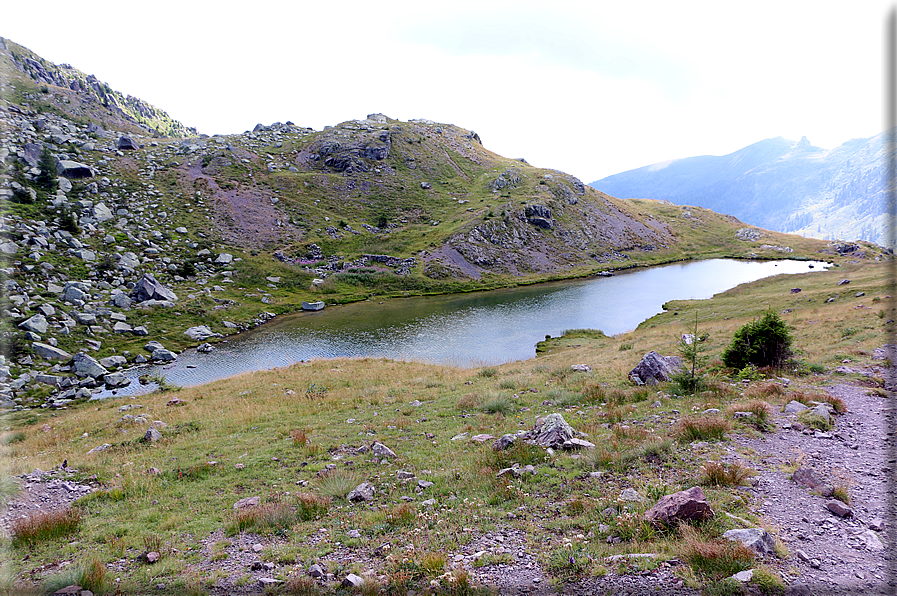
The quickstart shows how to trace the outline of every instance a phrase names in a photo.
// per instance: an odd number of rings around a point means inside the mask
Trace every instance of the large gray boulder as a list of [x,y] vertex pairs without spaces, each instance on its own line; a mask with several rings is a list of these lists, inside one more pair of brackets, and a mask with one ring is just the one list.
[[67,361],[73,358],[71,354],[59,348],[40,342],[32,342],[32,348],[36,355],[47,360],[54,360]]
[[714,513],[707,502],[701,487],[692,487],[692,488],[667,495],[658,500],[658,502],[645,513],[645,519],[654,526],[668,526],[680,521],[709,519]]
[[629,379],[638,385],[655,385],[661,382],[665,382],[670,381],[673,375],[680,370],[682,366],[682,362],[681,358],[675,356],[665,357],[655,351],[651,351],[644,356],[634,369],[629,372]]
[[359,485],[354,489],[348,493],[347,498],[349,501],[356,502],[368,502],[374,500],[375,491],[374,487],[369,483],[366,482]]
[[94,177],[94,172],[92,168],[85,164],[68,160],[61,160],[57,162],[57,173],[59,176],[71,179],[82,179]]
[[523,438],[526,442],[548,448],[559,449],[563,447],[564,443],[569,441],[574,438],[575,432],[573,428],[566,422],[561,414],[557,413],[553,413],[538,419],[535,424],[533,429],[524,435]]
[[109,371],[105,368],[94,358],[83,352],[80,352],[72,358],[72,369],[75,374],[80,377],[85,377],[87,376],[97,378],[107,374]]
[[40,314],[36,314],[18,325],[21,329],[39,334],[44,334],[48,328],[48,324],[46,318]]
[[762,555],[771,554],[775,552],[775,544],[773,538],[768,532],[761,528],[747,528],[745,529],[735,529],[727,531],[723,534],[723,538],[738,542]]
[[121,136],[118,141],[117,146],[118,150],[136,150],[140,148],[139,144],[134,140],[127,136]]
[[174,292],[156,280],[153,275],[149,273],[145,273],[139,282],[135,286],[132,296],[135,301],[139,303],[149,300],[169,301],[174,302],[179,299]]
[[222,337],[221,334],[211,331],[208,326],[203,325],[189,328],[183,333],[186,335],[192,340],[197,341],[202,341],[211,337]]

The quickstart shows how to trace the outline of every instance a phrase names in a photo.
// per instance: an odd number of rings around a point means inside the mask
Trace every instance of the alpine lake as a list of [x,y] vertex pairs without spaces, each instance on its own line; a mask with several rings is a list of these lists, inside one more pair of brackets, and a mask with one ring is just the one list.
[[141,384],[137,379],[145,374],[178,386],[193,386],[247,372],[288,366],[302,361],[325,358],[386,358],[461,367],[481,367],[534,358],[536,344],[548,336],[560,336],[568,329],[599,329],[609,336],[632,330],[645,320],[663,311],[662,305],[671,300],[704,299],[744,283],[779,274],[797,274],[823,270],[829,266],[828,262],[787,260],[765,261],[710,259],[620,272],[610,276],[545,283],[493,291],[423,297],[395,298],[327,307],[320,311],[279,316],[255,329],[221,340],[209,354],[190,349],[180,354],[176,361],[162,365],[144,365],[123,371],[132,381],[129,386],[95,393],[93,399],[142,393],[155,389],[155,383]]

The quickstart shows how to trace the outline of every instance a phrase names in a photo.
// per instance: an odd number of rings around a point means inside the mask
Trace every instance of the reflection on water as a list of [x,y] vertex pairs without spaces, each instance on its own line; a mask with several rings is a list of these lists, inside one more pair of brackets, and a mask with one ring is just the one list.
[[[772,275],[802,273],[823,268],[826,263],[793,261],[760,262],[716,259],[663,266],[592,279],[541,284],[519,288],[446,296],[409,298],[335,306],[320,311],[279,317],[249,332],[230,337],[207,355],[188,349],[172,365],[136,367],[125,374],[134,379],[143,374],[162,375],[170,384],[192,386],[244,372],[286,366],[305,360],[336,357],[368,357],[418,361],[464,367],[491,365],[535,357],[535,344],[547,335],[558,336],[568,329],[591,328],[613,335],[634,329],[639,323],[662,311],[662,305],[669,300],[706,298],[737,285]],[[118,391],[119,395],[147,390],[136,382]]]

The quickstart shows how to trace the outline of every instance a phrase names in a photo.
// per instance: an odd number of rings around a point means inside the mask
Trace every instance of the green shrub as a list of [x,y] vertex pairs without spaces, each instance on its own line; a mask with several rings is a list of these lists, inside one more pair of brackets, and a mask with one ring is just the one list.
[[731,345],[723,351],[722,359],[726,366],[740,370],[750,364],[760,367],[765,366],[782,366],[792,355],[792,338],[787,325],[778,314],[772,311],[767,311],[761,318],[745,324],[736,331]]

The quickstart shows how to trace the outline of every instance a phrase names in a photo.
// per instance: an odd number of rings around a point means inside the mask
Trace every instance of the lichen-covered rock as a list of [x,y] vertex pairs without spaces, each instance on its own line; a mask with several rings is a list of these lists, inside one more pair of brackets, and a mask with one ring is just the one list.
[[666,357],[653,350],[644,356],[638,364],[629,373],[629,379],[638,385],[655,385],[661,382],[665,382],[670,381],[672,377],[682,366],[682,362],[681,358],[674,356]]
[[679,521],[692,520],[703,520],[712,517],[714,513],[707,502],[704,494],[700,487],[694,487],[664,496],[652,507],[645,514],[645,519],[651,524],[660,526],[673,524]]
[[548,448],[559,449],[563,447],[564,443],[574,438],[575,432],[573,428],[566,422],[561,414],[557,413],[553,413],[545,416],[537,420],[532,431],[530,431],[524,435],[524,439],[529,443]]
[[745,528],[726,531],[722,536],[727,539],[738,542],[762,555],[770,554],[775,552],[775,544],[773,538],[768,532],[761,528]]

